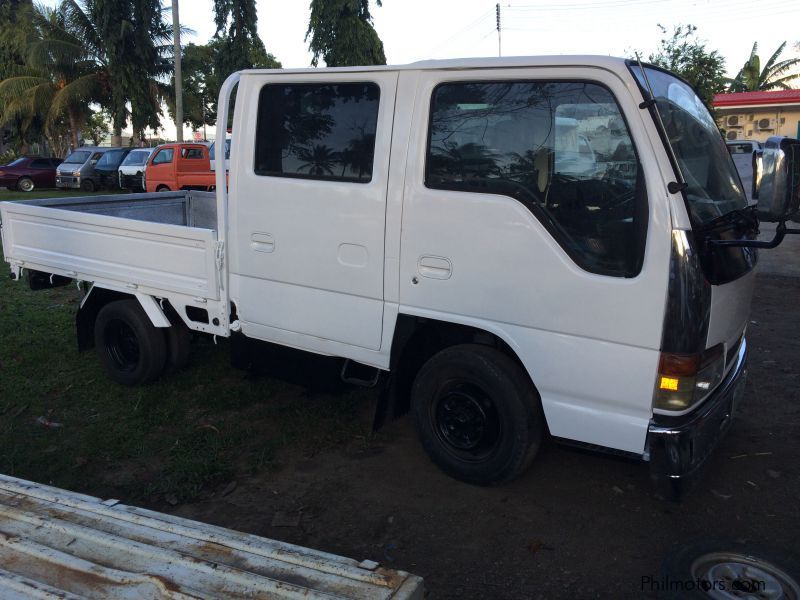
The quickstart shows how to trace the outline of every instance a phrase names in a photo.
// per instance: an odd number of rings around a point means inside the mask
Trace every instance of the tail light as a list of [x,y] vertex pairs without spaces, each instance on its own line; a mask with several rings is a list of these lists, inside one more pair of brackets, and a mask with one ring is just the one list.
[[701,401],[713,391],[724,375],[725,357],[721,343],[700,354],[678,354],[662,352],[660,358],[657,382],[653,405],[655,409],[674,411],[682,411]]

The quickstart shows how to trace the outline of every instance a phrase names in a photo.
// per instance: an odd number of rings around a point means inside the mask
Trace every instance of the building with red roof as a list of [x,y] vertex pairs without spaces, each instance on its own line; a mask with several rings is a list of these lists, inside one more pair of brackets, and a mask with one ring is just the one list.
[[800,90],[788,90],[745,92],[716,94],[712,105],[717,109],[718,123],[728,140],[754,140],[763,142],[769,137],[774,135],[795,137],[800,138]]

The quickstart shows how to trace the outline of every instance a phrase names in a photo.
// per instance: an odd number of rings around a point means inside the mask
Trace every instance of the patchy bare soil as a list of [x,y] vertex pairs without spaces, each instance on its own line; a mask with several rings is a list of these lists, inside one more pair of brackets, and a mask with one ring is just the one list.
[[[423,576],[433,598],[626,598],[653,597],[642,585],[642,577],[658,578],[661,561],[675,545],[699,539],[735,540],[797,554],[800,529],[800,392],[797,385],[800,374],[800,279],[760,274],[749,331],[750,369],[746,395],[731,431],[712,456],[697,486],[680,504],[657,499],[651,494],[646,465],[547,445],[526,475],[509,485],[490,489],[468,486],[442,475],[423,454],[408,416],[393,423],[373,439],[335,445],[311,456],[305,451],[282,457],[280,468],[237,480],[196,502],[175,507],[155,506],[182,516],[361,559],[367,558]],[[367,427],[374,396],[368,395],[360,418]]]

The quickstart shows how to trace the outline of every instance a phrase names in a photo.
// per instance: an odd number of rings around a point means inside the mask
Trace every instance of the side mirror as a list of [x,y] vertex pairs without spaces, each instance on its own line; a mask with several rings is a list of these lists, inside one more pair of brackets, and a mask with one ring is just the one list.
[[783,222],[797,213],[800,208],[800,140],[774,136],[768,139],[759,158],[758,153],[754,153],[754,175],[753,180],[754,198],[758,198],[757,211],[760,220],[770,222]]

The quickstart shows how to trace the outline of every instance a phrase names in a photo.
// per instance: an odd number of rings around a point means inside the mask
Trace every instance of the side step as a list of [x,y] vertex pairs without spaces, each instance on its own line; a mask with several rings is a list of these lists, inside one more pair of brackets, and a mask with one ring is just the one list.
[[366,365],[346,359],[342,367],[340,375],[342,381],[346,383],[368,388],[372,388],[376,386],[381,376],[381,370],[377,368]]

